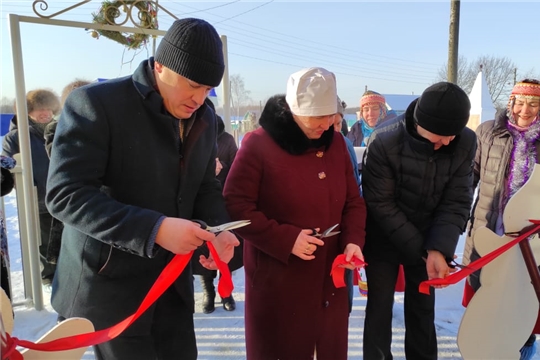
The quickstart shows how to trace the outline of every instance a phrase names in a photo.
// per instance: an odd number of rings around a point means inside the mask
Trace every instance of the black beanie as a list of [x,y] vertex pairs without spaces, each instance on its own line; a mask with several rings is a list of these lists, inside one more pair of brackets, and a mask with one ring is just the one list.
[[422,94],[418,100],[414,110],[414,119],[418,125],[432,133],[442,136],[451,136],[458,135],[465,127],[469,119],[471,106],[470,101],[466,93],[458,86],[452,83],[446,82],[439,82],[427,88]]
[[222,48],[222,42],[217,32],[213,26],[204,20],[192,18],[185,18],[187,19],[176,20],[168,30],[161,41],[155,53],[155,61],[172,70],[178,74],[187,78],[199,84],[213,87],[217,87],[220,83],[223,76],[225,66]]

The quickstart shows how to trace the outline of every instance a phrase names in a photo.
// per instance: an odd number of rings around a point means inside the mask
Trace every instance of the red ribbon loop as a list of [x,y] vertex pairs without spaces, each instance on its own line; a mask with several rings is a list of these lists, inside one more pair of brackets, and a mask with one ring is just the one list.
[[228,264],[224,262],[220,259],[218,254],[214,246],[210,241],[207,244],[211,254],[213,258],[217,265],[219,271],[221,275],[218,282],[218,292],[221,298],[225,298],[230,297],[234,287],[229,269]]
[[346,261],[346,257],[344,253],[336,257],[333,263],[331,273],[335,288],[345,287],[346,285],[344,280],[344,276],[345,268],[342,266],[352,264],[358,269],[363,267],[367,264],[359,258],[353,257],[350,261]]
[[532,235],[540,231],[540,220],[528,220],[532,223],[538,226],[533,227],[511,241],[496,249],[468,265],[467,267],[450,275],[445,278],[433,279],[422,282],[419,286],[419,290],[421,293],[428,294],[430,293],[430,286],[437,286],[441,285],[446,286],[455,284],[476,271],[480,269],[518,243]]
[[[39,351],[60,351],[92,346],[114,339],[118,336],[126,329],[152,305],[172,284],[183,271],[191,259],[193,252],[185,255],[176,255],[163,270],[134,314],[115,325],[105,329],[89,333],[81,334],[57,339],[49,342],[37,344],[26,340],[20,340],[15,337],[11,337],[7,334],[7,341],[6,348],[2,347],[1,360],[23,360],[22,355],[14,348],[18,346]],[[221,274],[218,285],[218,291],[221,297],[228,297],[234,289],[230,272],[227,264],[220,259],[212,243],[207,242],[211,254],[218,267]]]
[[16,348],[17,344],[19,340],[15,337],[11,337],[9,333],[4,333],[3,336],[5,336],[5,339],[2,339],[2,350],[1,348],[2,359],[17,360],[24,360],[21,354]]

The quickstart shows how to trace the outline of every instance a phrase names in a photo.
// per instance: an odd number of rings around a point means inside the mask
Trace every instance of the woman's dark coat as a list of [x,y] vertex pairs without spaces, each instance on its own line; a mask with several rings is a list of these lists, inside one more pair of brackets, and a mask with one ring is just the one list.
[[[135,311],[173,254],[154,244],[158,221],[165,216],[187,219],[200,219],[212,226],[228,221],[219,183],[215,176],[217,126],[214,112],[204,105],[197,111],[195,120],[187,138],[182,145],[179,140],[179,121],[165,112],[162,98],[152,85],[150,59],[143,62],[131,76],[75,89],[68,97],[55,134],[48,181],[47,205],[52,215],[64,223],[61,249],[56,276],[53,283],[52,304],[55,310],[64,317],[81,316],[91,320],[97,330],[117,323]],[[193,310],[194,306],[192,274],[189,267],[173,284],[184,302],[177,305]],[[127,329],[127,334],[140,334],[151,327],[153,308],[150,308],[141,318]]]
[[[359,194],[345,142],[342,136],[334,136],[333,126],[317,141],[310,141],[294,121],[283,96],[275,96],[268,101],[260,119],[261,128],[245,135],[225,185],[224,193],[230,215],[234,220],[250,219],[252,225],[236,230],[244,239],[245,288],[246,292],[245,319],[247,358],[255,360],[273,359],[292,360],[311,359],[317,346],[317,359],[347,359],[349,305],[347,288],[335,288],[330,274],[332,263],[349,242],[363,246],[364,233],[365,205]],[[315,260],[305,261],[292,254],[293,245],[302,229],[318,228],[322,230],[339,223],[340,235],[323,239],[326,244],[315,251]]]

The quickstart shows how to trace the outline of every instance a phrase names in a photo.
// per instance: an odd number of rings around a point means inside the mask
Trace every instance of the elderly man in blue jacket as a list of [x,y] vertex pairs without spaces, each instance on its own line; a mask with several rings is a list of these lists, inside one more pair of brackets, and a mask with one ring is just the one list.
[[[210,90],[219,85],[224,71],[221,39],[212,25],[200,19],[183,19],[174,22],[160,43],[154,58],[143,61],[131,76],[87,86],[74,90],[68,98],[60,118],[53,146],[46,201],[51,213],[65,224],[57,272],[53,282],[52,303],[55,310],[63,317],[79,316],[90,319],[98,331],[113,325],[134,313],[161,272],[175,254],[187,254],[207,241],[212,241],[223,261],[228,262],[238,241],[229,231],[216,236],[202,229],[189,219],[199,219],[213,225],[228,221],[219,183],[215,176],[217,123],[215,113],[204,102]],[[134,323],[116,339],[96,346],[95,352],[97,359],[197,359],[193,319],[194,304],[192,275],[189,266],[168,290]],[[201,263],[208,268],[217,269],[213,258],[201,258]]]

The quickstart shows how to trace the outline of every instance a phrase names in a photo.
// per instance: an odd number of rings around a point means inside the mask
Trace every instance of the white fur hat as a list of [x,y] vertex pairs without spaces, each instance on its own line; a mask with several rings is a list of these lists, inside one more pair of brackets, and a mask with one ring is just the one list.
[[286,100],[293,114],[301,116],[322,116],[331,115],[337,113],[337,94],[336,79],[334,74],[323,68],[318,68],[314,67],[298,71],[290,76],[287,85]]

